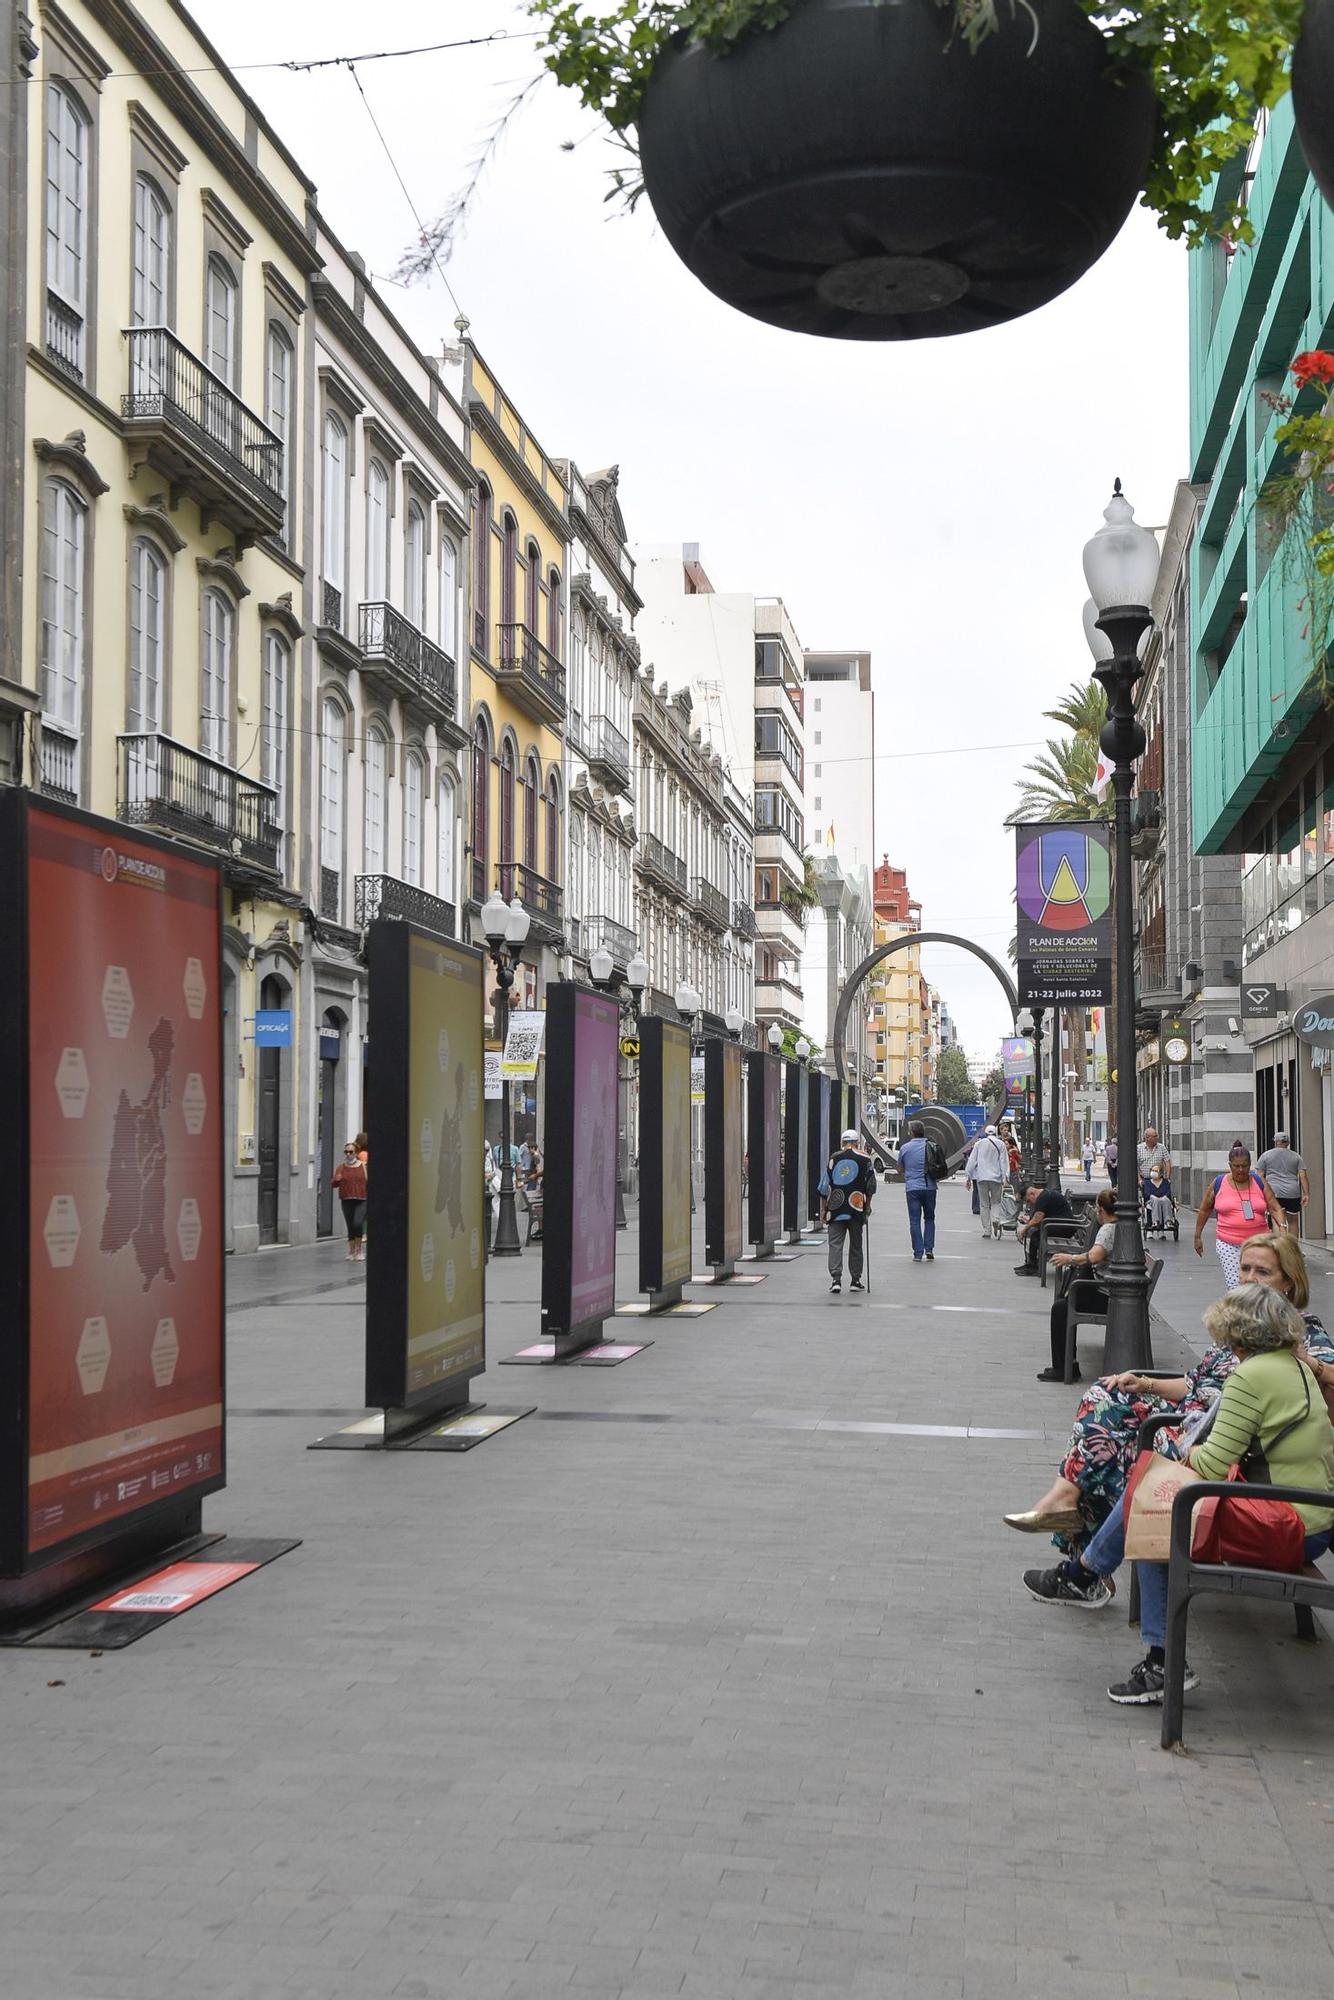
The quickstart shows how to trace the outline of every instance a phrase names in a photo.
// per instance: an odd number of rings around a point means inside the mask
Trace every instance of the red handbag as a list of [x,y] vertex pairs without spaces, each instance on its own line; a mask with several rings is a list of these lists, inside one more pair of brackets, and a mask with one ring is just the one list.
[[[1238,1500],[1211,1497],[1198,1504],[1192,1538],[1192,1559],[1199,1562],[1296,1572],[1304,1568],[1305,1523],[1290,1503],[1269,1498]],[[1254,1439],[1240,1465],[1233,1467],[1229,1480],[1246,1485],[1248,1470],[1256,1484],[1272,1483],[1259,1438]],[[1270,1442],[1269,1450],[1305,1420],[1311,1409],[1310,1371],[1299,1365],[1306,1396],[1306,1410],[1281,1429]]]

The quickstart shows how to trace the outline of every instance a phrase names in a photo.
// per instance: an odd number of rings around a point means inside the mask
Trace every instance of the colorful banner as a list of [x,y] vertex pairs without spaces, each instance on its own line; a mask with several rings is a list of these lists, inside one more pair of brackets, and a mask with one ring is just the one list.
[[1001,1047],[1003,1077],[1007,1084],[1015,1080],[1021,1084],[1032,1076],[1034,1064],[1034,1041],[1027,1037],[1010,1037],[1002,1040]]
[[[214,1491],[224,1483],[220,882],[214,866],[102,822],[53,814],[33,804],[27,811],[27,1044],[0,1053],[29,1072],[29,1118],[9,1165],[30,1188],[28,1259],[26,1553],[47,1552],[164,1500]],[[16,864],[21,844],[7,820],[2,839]],[[17,964],[23,948],[16,925],[9,938]],[[25,1336],[11,1321],[2,1331],[6,1342]]]
[[1016,827],[1017,981],[1020,1004],[1051,1006],[1105,1003],[1110,997],[1112,951],[1109,828],[1106,822],[1025,823]]

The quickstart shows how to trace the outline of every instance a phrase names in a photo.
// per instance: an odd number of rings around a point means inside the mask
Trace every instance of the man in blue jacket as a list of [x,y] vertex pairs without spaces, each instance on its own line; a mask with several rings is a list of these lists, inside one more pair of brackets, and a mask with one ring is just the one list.
[[832,1294],[840,1294],[845,1240],[852,1291],[863,1291],[863,1233],[877,1183],[870,1157],[863,1151],[855,1128],[843,1131],[838,1151],[829,1160],[819,1183],[822,1221],[828,1224],[828,1264]]
[[914,1261],[934,1261],[934,1251],[937,1186],[929,1171],[932,1160],[932,1147],[921,1122],[915,1121],[910,1125],[910,1137],[900,1149],[900,1163],[903,1173],[912,1249]]

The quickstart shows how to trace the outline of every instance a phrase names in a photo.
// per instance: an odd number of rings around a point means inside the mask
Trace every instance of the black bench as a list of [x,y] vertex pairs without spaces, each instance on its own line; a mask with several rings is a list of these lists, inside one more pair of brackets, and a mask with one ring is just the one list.
[[[1334,1492],[1248,1483],[1202,1481],[1183,1487],[1173,1501],[1165,1639],[1164,1691],[1161,1742],[1163,1749],[1181,1749],[1188,1613],[1192,1597],[1200,1592],[1235,1597],[1253,1597],[1293,1604],[1299,1640],[1316,1641],[1315,1608],[1334,1612],[1334,1583],[1314,1564],[1294,1573],[1194,1561],[1191,1552],[1194,1509],[1205,1499],[1215,1497],[1224,1503],[1249,1498],[1266,1498],[1334,1508]],[[1139,1431],[1140,1450],[1149,1449],[1156,1430],[1181,1420],[1172,1412],[1146,1418]],[[1138,1578],[1132,1583],[1130,1622],[1138,1621]]]
[[[1107,1310],[1093,1307],[1075,1307],[1072,1281],[1081,1274],[1073,1267],[1066,1267],[1061,1274],[1066,1281],[1066,1305],[1064,1367],[1063,1380],[1068,1384],[1073,1382],[1077,1347],[1078,1328],[1083,1325],[1107,1325]],[[1149,1258],[1146,1265],[1148,1280],[1146,1303],[1151,1303],[1154,1291],[1163,1268],[1163,1258]],[[1151,1346],[1145,1366],[1153,1366]]]
[[1076,1215],[1069,1218],[1043,1218],[1037,1233],[1037,1264],[1041,1287],[1046,1288],[1049,1257],[1056,1251],[1074,1242],[1081,1249],[1088,1249],[1096,1236],[1098,1224],[1096,1212],[1091,1216],[1086,1212],[1082,1215]]

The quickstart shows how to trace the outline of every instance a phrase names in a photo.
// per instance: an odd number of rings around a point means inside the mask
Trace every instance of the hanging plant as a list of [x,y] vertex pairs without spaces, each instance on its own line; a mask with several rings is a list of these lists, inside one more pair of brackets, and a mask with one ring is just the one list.
[[1263,529],[1274,545],[1281,548],[1282,574],[1298,587],[1311,658],[1313,683],[1327,699],[1331,681],[1327,658],[1334,625],[1334,354],[1317,348],[1298,355],[1291,366],[1292,391],[1266,398],[1282,419],[1274,435],[1285,454],[1287,469],[1267,482],[1259,498]]
[[699,279],[731,303],[776,325],[855,338],[904,338],[996,324],[1057,296],[1103,253],[1139,193],[1170,235],[1196,242],[1215,230],[1248,239],[1245,212],[1214,214],[1211,189],[1219,169],[1249,143],[1257,115],[1287,88],[1286,62],[1304,13],[1302,0],[1202,0],[1193,5],[1106,5],[1097,0],[601,0],[532,0],[546,64],[639,158],[614,179],[631,204],[646,191],[665,234]]

